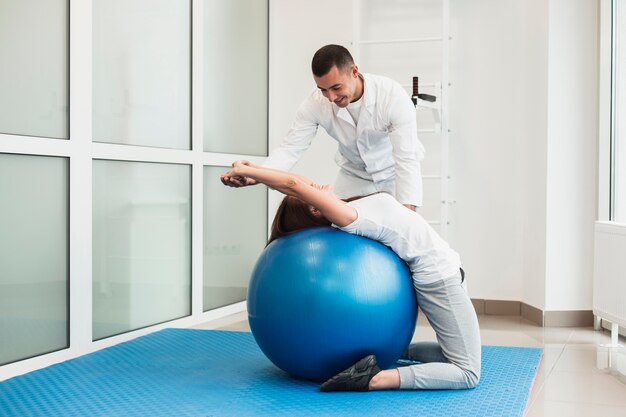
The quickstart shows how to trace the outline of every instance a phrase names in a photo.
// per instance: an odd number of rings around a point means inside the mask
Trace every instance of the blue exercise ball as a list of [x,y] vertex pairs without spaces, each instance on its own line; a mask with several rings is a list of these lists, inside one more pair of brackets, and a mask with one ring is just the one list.
[[407,266],[391,249],[376,241],[331,228],[316,227],[303,230],[278,239],[266,247],[254,267],[248,291],[247,305],[251,330],[261,350],[278,367],[295,377],[322,382],[352,365],[364,356],[375,354],[382,369],[392,367],[407,347],[413,335],[417,314],[417,307],[410,273]]

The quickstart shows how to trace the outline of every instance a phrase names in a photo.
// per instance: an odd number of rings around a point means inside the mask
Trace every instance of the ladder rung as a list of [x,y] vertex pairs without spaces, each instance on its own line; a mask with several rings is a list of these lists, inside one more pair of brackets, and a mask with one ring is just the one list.
[[412,43],[431,42],[443,41],[443,37],[425,37],[423,38],[396,39],[384,40],[373,40],[359,41],[358,44],[361,45],[387,44],[404,43]]

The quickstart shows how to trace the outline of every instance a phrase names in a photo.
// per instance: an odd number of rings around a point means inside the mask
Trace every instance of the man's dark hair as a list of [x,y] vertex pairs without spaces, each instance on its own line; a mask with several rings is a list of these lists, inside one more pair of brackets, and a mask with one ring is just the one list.
[[324,76],[330,71],[333,66],[335,66],[340,70],[348,70],[350,66],[354,64],[354,60],[350,53],[345,47],[338,45],[330,44],[321,48],[314,54],[311,65],[313,74],[318,77]]

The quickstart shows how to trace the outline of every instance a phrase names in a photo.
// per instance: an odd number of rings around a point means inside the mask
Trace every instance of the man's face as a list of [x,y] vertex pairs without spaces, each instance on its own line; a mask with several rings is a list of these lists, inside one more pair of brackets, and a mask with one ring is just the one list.
[[340,70],[334,65],[328,73],[320,77],[314,76],[316,84],[324,96],[330,101],[334,103],[339,107],[343,108],[347,107],[349,103],[358,100],[361,95],[357,65],[352,65],[348,71],[344,70]]

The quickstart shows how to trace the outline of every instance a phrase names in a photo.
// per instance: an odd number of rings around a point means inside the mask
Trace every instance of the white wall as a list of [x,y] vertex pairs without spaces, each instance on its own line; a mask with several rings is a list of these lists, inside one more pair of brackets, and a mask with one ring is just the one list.
[[524,139],[526,159],[523,168],[524,183],[523,188],[523,198],[524,206],[520,209],[524,212],[523,225],[523,244],[522,292],[519,300],[541,309],[545,309],[546,228],[546,189],[547,155],[546,148],[548,115],[547,111],[548,101],[548,75],[547,71],[548,61],[548,4],[543,0],[533,0],[525,3],[525,20],[523,25],[525,62],[530,66],[524,70],[525,90],[523,101],[525,135]]
[[[542,161],[542,149],[537,143],[545,143],[546,75],[546,7],[539,1],[523,1],[460,0],[451,2],[451,30],[450,149],[452,180],[452,196],[457,201],[451,226],[451,243],[461,254],[468,276],[472,297],[505,300],[521,300],[528,279],[540,282],[543,247],[541,209],[545,200],[545,185],[541,181],[545,176],[545,165]],[[542,285],[531,285],[539,293],[531,295],[542,305]],[[536,260],[531,265],[525,261],[530,257]],[[533,265],[532,275],[526,270]]]
[[[471,296],[475,298],[522,301],[542,309],[555,310],[591,309],[592,223],[595,218],[595,183],[597,107],[597,2],[586,0],[470,0],[451,0],[450,137],[451,199],[458,201],[451,208],[450,242],[460,253],[470,278]],[[270,149],[277,144],[287,130],[297,106],[310,89],[314,87],[309,68],[311,56],[320,45],[333,42],[349,45],[352,34],[351,2],[291,2],[287,0],[274,0],[272,14],[270,110]],[[322,182],[331,182],[336,170],[333,162],[334,144],[323,134],[319,134],[316,143],[296,169]]]
[[473,272],[472,297],[491,299],[519,300],[545,310],[591,310],[592,247],[596,199],[597,93],[597,2],[585,0],[520,1],[461,0],[452,2],[453,24],[451,87],[451,165],[457,202],[453,241],[462,255],[468,270]]
[[[299,105],[316,86],[311,73],[311,61],[314,54],[320,47],[331,43],[340,44],[350,48],[352,33],[352,10],[350,1],[342,1],[322,0],[313,2],[282,0],[271,0],[270,16],[270,107],[269,150],[273,149],[282,141],[288,130]],[[337,148],[336,143],[321,128],[311,147],[293,170],[319,183],[333,183],[337,170],[333,159]],[[273,191],[270,196],[270,218],[273,218],[274,208],[282,197]]]
[[596,217],[596,184],[598,87],[598,2],[586,0],[551,0],[549,8],[549,60],[548,141],[547,148],[548,162],[547,187],[546,310],[590,310],[592,306],[592,292],[594,221]]

